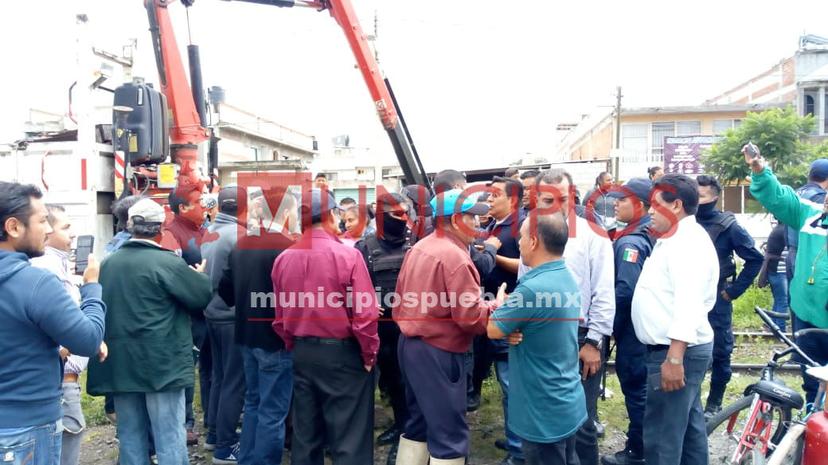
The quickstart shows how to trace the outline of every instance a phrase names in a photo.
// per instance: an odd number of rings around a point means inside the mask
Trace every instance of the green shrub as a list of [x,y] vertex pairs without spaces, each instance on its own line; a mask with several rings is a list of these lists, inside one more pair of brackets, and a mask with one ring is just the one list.
[[733,302],[733,326],[734,330],[758,330],[762,328],[762,322],[754,311],[754,307],[758,306],[764,309],[772,309],[773,303],[770,287],[762,288],[761,289],[752,284],[745,293]]

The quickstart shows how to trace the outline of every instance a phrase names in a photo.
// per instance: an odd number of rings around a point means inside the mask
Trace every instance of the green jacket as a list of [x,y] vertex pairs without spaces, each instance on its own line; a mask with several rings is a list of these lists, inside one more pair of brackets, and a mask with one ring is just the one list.
[[103,288],[103,300],[107,305],[105,341],[109,350],[108,360],[101,364],[94,358],[90,359],[87,390],[91,395],[132,392],[159,392],[194,386],[193,351],[190,314],[201,313],[212,297],[211,281],[207,275],[193,270],[178,256],[172,252],[146,242],[131,240],[101,264],[100,284]]
[[799,318],[820,328],[828,328],[828,311],[825,306],[828,301],[828,230],[823,226],[828,225],[828,219],[823,219],[819,224],[811,226],[823,214],[823,206],[799,198],[791,187],[781,185],[770,169],[766,167],[761,173],[752,173],[751,193],[757,200],[783,223],[799,231],[799,244],[796,257],[795,272],[790,287],[791,309]]

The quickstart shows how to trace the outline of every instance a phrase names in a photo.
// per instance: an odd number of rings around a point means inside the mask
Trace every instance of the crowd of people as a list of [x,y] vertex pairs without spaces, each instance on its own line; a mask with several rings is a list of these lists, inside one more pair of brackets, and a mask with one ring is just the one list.
[[[773,289],[775,311],[792,313],[793,328],[828,327],[828,199],[828,159],[812,163],[808,183],[797,192],[781,184],[762,158],[744,154],[752,176],[750,192],[778,221],[764,255],[732,214],[717,209],[723,188],[714,177],[665,174],[659,166],[620,185],[604,172],[582,199],[570,174],[560,169],[508,171],[482,186],[469,186],[462,172],[446,169],[433,178],[434,197],[424,186],[407,186],[399,193],[383,193],[370,206],[335,197],[323,174],[300,197],[285,191],[274,214],[264,215],[268,191],[226,186],[215,196],[205,196],[198,186],[180,186],[168,195],[169,212],[152,198],[124,197],[112,207],[118,229],[100,265],[92,256],[77,287],[70,258],[74,232],[65,209],[46,203],[34,186],[0,182],[0,438],[0,455],[7,464],[77,465],[84,427],[79,376],[88,369],[87,393],[106,397],[106,413],[116,425],[121,465],[188,464],[187,445],[202,442],[216,465],[276,465],[287,448],[293,465],[322,465],[327,455],[335,465],[373,465],[376,444],[392,445],[385,463],[401,465],[462,465],[471,453],[467,413],[480,408],[483,382],[494,372],[503,409],[503,464],[695,465],[708,463],[705,417],[719,412],[731,374],[733,304],[763,272]],[[597,406],[612,338],[615,342],[615,366],[629,419],[625,448],[601,457],[598,445],[603,429]],[[374,438],[374,405],[377,386],[392,408],[394,424]],[[828,365],[828,340],[818,335],[798,342],[819,363]],[[204,422],[197,426],[193,405],[197,371]],[[806,397],[813,402],[816,382],[803,373]],[[702,381],[711,371],[710,393],[702,403]]]

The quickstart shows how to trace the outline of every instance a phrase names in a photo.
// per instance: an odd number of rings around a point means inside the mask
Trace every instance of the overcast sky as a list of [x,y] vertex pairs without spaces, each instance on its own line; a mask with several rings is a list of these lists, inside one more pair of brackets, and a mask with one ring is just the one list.
[[[556,123],[572,122],[601,105],[614,105],[615,86],[623,85],[626,107],[698,104],[748,79],[794,53],[803,31],[828,37],[828,1],[757,2],[740,0],[660,1],[546,1],[352,0],[366,30],[372,31],[375,10],[379,18],[378,48],[382,68],[391,80],[427,171],[452,166],[464,169],[504,164],[526,153],[551,154]],[[205,86],[224,86],[229,101],[326,141],[338,134],[350,134],[352,144],[392,153],[341,30],[327,13],[304,9],[287,9],[214,0],[197,0],[190,13],[193,41],[201,46]],[[75,13],[87,13],[95,46],[116,51],[131,37],[139,39],[135,74],[156,80],[142,0],[27,0],[23,2],[2,2],[0,36],[0,144],[18,138],[29,107],[66,113],[66,90],[75,78]],[[184,8],[177,3],[170,8],[182,50],[188,40]]]

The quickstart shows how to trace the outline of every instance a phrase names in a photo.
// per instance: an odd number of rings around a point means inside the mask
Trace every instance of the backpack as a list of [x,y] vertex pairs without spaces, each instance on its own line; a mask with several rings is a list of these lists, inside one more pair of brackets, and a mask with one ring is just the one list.
[[395,292],[398,277],[406,254],[411,247],[411,241],[407,240],[399,247],[390,250],[382,246],[382,245],[374,233],[363,238],[368,252],[368,270],[375,288],[379,288],[379,293],[380,305],[386,309],[386,296]]

